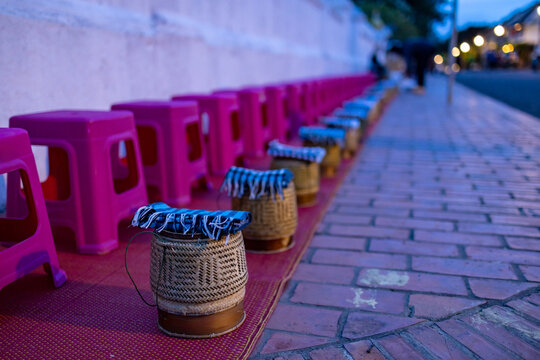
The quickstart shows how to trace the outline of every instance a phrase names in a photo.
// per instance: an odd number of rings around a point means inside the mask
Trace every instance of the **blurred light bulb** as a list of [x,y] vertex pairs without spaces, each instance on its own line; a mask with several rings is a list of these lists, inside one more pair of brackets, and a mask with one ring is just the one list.
[[470,51],[470,47],[469,43],[465,42],[463,42],[460,44],[460,48],[461,52],[466,53]]
[[452,56],[457,57],[460,55],[460,50],[456,47],[454,47],[451,51]]
[[460,71],[460,67],[457,63],[453,63],[455,64],[452,64],[452,71],[457,73],[458,72]]
[[519,31],[518,32],[522,30],[522,25],[519,23],[515,23],[513,27],[515,31]]
[[505,44],[504,46],[503,44],[502,51],[505,53],[509,53],[514,51],[514,47],[513,44]]
[[439,54],[438,54],[434,56],[434,62],[438,65],[442,64],[443,62],[443,57]]
[[540,15],[540,4],[536,9],[536,11],[539,17]]
[[475,45],[479,47],[484,45],[485,41],[483,37],[480,35],[478,35],[474,37],[473,41]]
[[493,30],[495,35],[499,37],[504,35],[505,31],[505,28],[501,25],[497,25]]

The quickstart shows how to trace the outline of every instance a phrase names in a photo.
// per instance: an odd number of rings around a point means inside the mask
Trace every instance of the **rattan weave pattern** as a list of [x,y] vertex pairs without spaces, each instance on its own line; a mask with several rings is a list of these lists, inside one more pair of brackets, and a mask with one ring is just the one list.
[[354,153],[356,150],[358,146],[358,144],[360,140],[360,133],[358,129],[350,129],[352,130],[347,130],[345,137],[345,144],[344,149],[347,151]]
[[240,198],[232,198],[232,209],[236,210],[249,211],[252,215],[252,223],[243,230],[244,236],[248,239],[265,240],[269,240],[291,236],[295,233],[298,223],[297,203],[294,182],[291,182],[287,187],[283,189],[283,201],[278,197],[274,200],[270,195],[266,195],[257,199],[250,199],[245,195]]
[[336,144],[332,145],[322,145],[314,143],[310,141],[304,141],[303,144],[305,146],[319,146],[323,147],[326,151],[326,155],[320,163],[321,167],[336,167],[340,165],[341,161],[341,153],[340,146]]
[[208,303],[231,296],[244,288],[248,278],[244,244],[242,232],[232,234],[226,245],[226,235],[217,240],[194,238],[190,236],[183,236],[179,239],[177,234],[166,233],[154,234],[151,246],[150,282],[153,292],[159,297],[180,303],[197,304]]
[[188,316],[197,316],[213,314],[232,308],[244,300],[246,290],[244,287],[235,293],[224,298],[221,298],[217,300],[203,303],[180,303],[176,301],[163,298],[158,296],[156,302],[158,305],[159,309],[174,314]]
[[272,161],[270,166],[272,169],[287,168],[293,173],[294,177],[293,179],[297,196],[300,196],[310,194],[315,194],[319,191],[320,181],[320,175],[319,164],[315,162],[309,162],[301,160],[275,157]]

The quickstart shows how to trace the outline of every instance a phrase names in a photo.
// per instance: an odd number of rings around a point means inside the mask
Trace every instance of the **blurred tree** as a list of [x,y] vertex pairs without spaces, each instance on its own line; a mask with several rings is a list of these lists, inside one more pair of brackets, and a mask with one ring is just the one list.
[[431,34],[433,22],[440,21],[446,16],[442,9],[443,5],[449,2],[447,0],[352,0],[368,17],[373,24],[375,19],[380,18],[384,24],[390,27],[393,31],[392,39],[402,40],[413,37],[422,36],[428,37]]

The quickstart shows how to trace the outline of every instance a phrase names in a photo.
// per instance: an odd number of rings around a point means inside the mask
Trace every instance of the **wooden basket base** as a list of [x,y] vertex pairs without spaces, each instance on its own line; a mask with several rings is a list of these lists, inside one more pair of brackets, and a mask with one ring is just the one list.
[[315,205],[317,202],[317,192],[313,192],[315,193],[301,194],[297,194],[297,205],[300,207],[306,207]]
[[288,250],[294,245],[293,236],[282,237],[282,238],[267,240],[252,239],[244,238],[245,246],[247,251],[251,252],[264,253],[273,253],[282,252]]
[[337,168],[336,166],[322,165],[321,168],[321,175],[322,177],[331,178],[336,176],[337,172]]
[[233,331],[241,325],[245,319],[245,314],[242,301],[232,308],[216,313],[208,315],[192,316],[187,316],[174,314],[158,309],[158,325],[161,331],[170,336],[186,338],[210,338],[220,336]]

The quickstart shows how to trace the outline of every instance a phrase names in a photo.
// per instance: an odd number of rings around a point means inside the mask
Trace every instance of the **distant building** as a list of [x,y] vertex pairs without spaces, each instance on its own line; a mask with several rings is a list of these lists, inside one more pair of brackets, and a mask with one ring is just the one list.
[[540,13],[537,9],[540,5],[540,1],[514,14],[509,18],[503,22],[503,26],[507,29],[508,33],[507,37],[509,41],[515,44],[526,44],[536,46],[540,44]]

